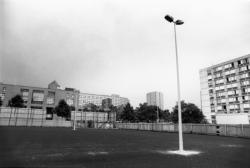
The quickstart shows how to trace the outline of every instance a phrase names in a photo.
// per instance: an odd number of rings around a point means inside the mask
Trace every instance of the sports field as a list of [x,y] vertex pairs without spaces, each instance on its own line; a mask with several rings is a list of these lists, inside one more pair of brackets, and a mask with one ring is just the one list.
[[158,168],[164,167],[177,168],[175,167],[184,168],[229,168],[231,167],[250,168],[250,139],[200,135],[184,134],[184,149],[201,151],[201,155],[185,156],[158,153],[158,151],[173,150],[178,148],[178,133],[151,132],[147,131],[115,130],[89,129],[80,129],[73,131],[69,128],[51,128],[19,127],[0,127],[0,167],[66,167],[99,168],[122,168],[126,167],[145,168],[151,167]]

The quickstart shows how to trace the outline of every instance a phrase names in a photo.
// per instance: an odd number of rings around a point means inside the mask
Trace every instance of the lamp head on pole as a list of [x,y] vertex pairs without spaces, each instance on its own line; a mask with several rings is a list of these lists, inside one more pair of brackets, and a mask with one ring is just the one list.
[[177,25],[181,25],[185,23],[181,20],[179,20],[175,21],[176,26]]
[[166,15],[165,18],[169,23],[170,21],[170,23],[174,21],[174,18],[172,16],[168,15]]

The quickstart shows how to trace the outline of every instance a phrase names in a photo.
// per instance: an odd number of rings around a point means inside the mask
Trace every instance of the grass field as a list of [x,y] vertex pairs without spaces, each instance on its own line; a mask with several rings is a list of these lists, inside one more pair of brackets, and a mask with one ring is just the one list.
[[152,167],[156,168],[177,167],[184,168],[188,167],[197,168],[223,168],[238,167],[243,168],[245,167],[250,168],[250,139],[200,135],[184,134],[184,149],[197,150],[203,152],[199,155],[188,156],[170,155],[164,155],[156,152],[160,150],[174,150],[178,148],[178,133],[169,133],[142,131],[120,130],[83,129],[79,129],[75,132],[68,128],[38,128],[32,127],[28,128],[22,127],[0,127],[0,167],[58,167],[109,168],[119,168],[128,167],[145,168]]

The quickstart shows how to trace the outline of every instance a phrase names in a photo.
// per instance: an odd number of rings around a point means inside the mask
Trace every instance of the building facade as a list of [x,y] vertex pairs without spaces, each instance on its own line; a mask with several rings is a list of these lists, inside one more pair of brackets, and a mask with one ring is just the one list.
[[112,99],[108,98],[104,99],[102,101],[102,106],[104,109],[105,111],[105,109],[108,110],[111,108],[112,104]]
[[51,111],[58,103],[61,99],[65,100],[69,106],[77,106],[79,110],[83,111],[86,106],[91,103],[101,107],[102,103],[102,100],[108,98],[112,99],[112,105],[117,106],[124,105],[128,103],[130,99],[121,97],[118,95],[100,95],[96,94],[82,93],[78,90],[71,88],[60,89],[58,84],[55,80],[48,85],[48,88],[44,88],[27,86],[16,85],[0,83],[0,95],[2,102],[2,106],[7,106],[10,99],[18,94],[21,95],[24,101],[24,107],[26,108],[43,109],[47,111]]
[[80,93],[79,96],[79,100],[78,104],[79,108],[84,108],[86,105],[91,103],[96,105],[98,106],[102,106],[102,100],[104,99],[108,99],[108,98],[112,100],[112,105],[117,106],[117,107],[123,105],[127,105],[125,104],[129,103],[129,99],[128,98],[120,97],[120,96],[115,94],[109,95],[92,94],[88,93]]
[[150,92],[146,94],[146,96],[147,104],[150,105],[156,106],[160,108],[162,110],[164,109],[163,100],[163,93],[159,92],[155,92],[157,91],[153,92]]
[[250,114],[250,54],[245,56],[244,56],[231,60],[200,70],[200,84],[201,92],[200,90],[201,102],[201,106],[203,113],[208,121],[211,123],[216,123],[216,114],[246,113]]

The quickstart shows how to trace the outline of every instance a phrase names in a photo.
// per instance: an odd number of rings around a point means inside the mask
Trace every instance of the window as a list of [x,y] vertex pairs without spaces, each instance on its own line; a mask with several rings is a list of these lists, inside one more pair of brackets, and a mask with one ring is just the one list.
[[238,65],[240,65],[244,64],[248,62],[248,59],[246,58],[238,61]]
[[217,71],[218,71],[222,70],[222,65],[221,67],[217,67],[216,70]]
[[221,99],[221,103],[226,103],[226,99]]
[[247,66],[244,66],[240,68],[240,71],[243,71],[247,70]]
[[234,84],[230,84],[226,85],[228,89],[237,87],[237,83],[232,83]]
[[225,75],[229,75],[230,73],[230,71],[225,71]]
[[243,104],[243,107],[246,108],[250,108],[250,104],[249,103],[247,104]]
[[216,93],[217,98],[218,97],[225,96],[225,92],[218,92],[220,93]]
[[231,102],[232,102],[236,101],[236,98],[234,96],[233,98],[229,98],[228,101]]
[[234,77],[230,77],[229,76],[228,81],[232,81],[236,80],[236,79],[235,75]]
[[44,96],[44,91],[42,90],[33,90],[32,97],[32,103],[41,104],[43,104]]
[[242,78],[246,78],[250,76],[249,75],[248,73],[243,73],[245,74],[240,75],[241,80]]
[[250,88],[246,88],[246,92],[249,93],[250,92]]
[[215,76],[218,78],[222,76],[221,73],[217,73]]
[[250,96],[242,96],[242,99],[243,101],[250,100]]
[[229,109],[239,109],[239,105],[229,105]]
[[216,80],[215,83],[218,84],[224,83],[224,79],[219,79],[221,80]]
[[230,70],[230,74],[232,74],[236,72],[236,70],[234,69],[232,70]]
[[48,92],[47,100],[47,104],[50,105],[54,104],[55,102],[55,92]]
[[42,109],[42,107],[40,106],[31,106],[32,109]]
[[222,106],[217,106],[217,110],[222,110]]
[[225,69],[233,67],[232,66],[232,64],[228,64],[224,66]]
[[26,103],[28,102],[29,94],[29,89],[21,89],[21,94],[25,104]]
[[225,75],[229,75],[235,73],[237,71],[234,69],[232,70],[228,71],[230,70],[226,71],[225,70]]
[[1,101],[2,100],[4,100],[5,96],[5,94],[4,93],[0,94]]
[[230,95],[234,95],[239,93],[239,91],[237,90],[232,90],[227,92],[229,96]]
[[249,81],[244,81],[240,84],[245,85],[249,85],[250,83]]
[[215,87],[215,89],[216,91],[220,90],[224,90],[225,86],[223,85],[224,86],[219,86]]

